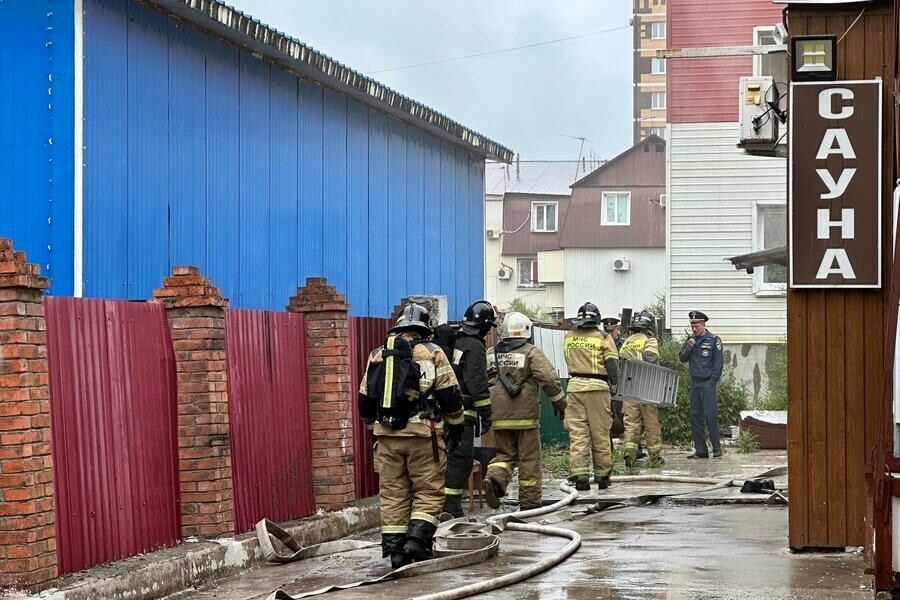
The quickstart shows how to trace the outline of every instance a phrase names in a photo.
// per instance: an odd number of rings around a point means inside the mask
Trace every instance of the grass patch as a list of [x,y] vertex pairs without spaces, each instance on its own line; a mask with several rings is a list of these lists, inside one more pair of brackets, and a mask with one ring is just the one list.
[[738,438],[736,441],[736,449],[738,453],[747,454],[758,452],[760,448],[756,435],[747,430],[741,430]]

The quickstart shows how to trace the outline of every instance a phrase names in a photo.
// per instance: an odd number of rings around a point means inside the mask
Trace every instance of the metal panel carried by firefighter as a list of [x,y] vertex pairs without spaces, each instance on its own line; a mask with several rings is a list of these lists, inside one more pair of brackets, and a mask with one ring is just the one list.
[[619,363],[620,371],[615,399],[625,401],[667,408],[675,406],[679,379],[679,375],[674,371],[661,366],[638,360],[621,360]]
[[309,515],[314,512],[311,459],[311,433],[307,381],[304,318],[301,314],[226,309],[226,352],[228,367],[228,388],[236,533],[248,531],[263,517],[278,522]]
[[164,310],[162,305],[52,297],[45,300],[50,388],[56,517],[57,551],[60,575],[177,544],[180,534],[177,447],[177,401],[174,357]]
[[353,436],[356,496],[359,499],[373,496],[378,493],[379,485],[378,476],[374,469],[374,460],[371,438],[359,415],[356,398],[360,383],[365,370],[369,353],[384,342],[388,330],[393,322],[389,319],[366,317],[350,317],[349,322],[350,354],[351,360],[351,399],[353,418]]

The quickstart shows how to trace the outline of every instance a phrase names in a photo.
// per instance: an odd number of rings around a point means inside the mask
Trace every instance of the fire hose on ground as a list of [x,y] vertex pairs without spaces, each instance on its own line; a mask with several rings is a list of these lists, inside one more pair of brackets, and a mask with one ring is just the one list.
[[[581,545],[581,536],[574,530],[537,523],[527,523],[522,520],[553,513],[573,503],[578,497],[578,492],[564,482],[558,486],[567,495],[553,504],[534,509],[490,516],[482,523],[458,519],[442,524],[435,537],[436,541],[435,559],[411,564],[389,572],[380,577],[347,584],[329,586],[297,595],[291,595],[281,590],[272,593],[267,600],[297,600],[333,591],[370,585],[388,580],[410,577],[478,564],[498,554],[500,533],[506,530],[552,536],[568,539],[568,543],[550,556],[530,566],[508,574],[444,591],[415,597],[413,600],[453,600],[477,595],[521,582],[549,570],[572,556]],[[266,518],[256,525],[257,535],[264,558],[270,562],[281,563],[378,546],[375,542],[341,540],[302,548],[290,534]],[[704,484],[708,487],[688,492],[643,494],[625,497],[605,497],[588,507],[588,513],[600,512],[609,508],[652,504],[663,498],[700,493],[735,485],[734,480],[659,475],[615,476],[613,482],[646,482]],[[778,476],[788,472],[785,466],[761,473],[757,478]],[[289,555],[279,552],[273,543],[275,539],[292,551]],[[787,502],[783,495],[776,491],[774,495]],[[475,544],[482,547],[471,548]]]

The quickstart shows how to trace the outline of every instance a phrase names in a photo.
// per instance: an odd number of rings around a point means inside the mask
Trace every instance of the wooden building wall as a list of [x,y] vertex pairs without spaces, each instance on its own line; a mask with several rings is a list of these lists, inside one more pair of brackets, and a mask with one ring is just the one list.
[[[894,186],[892,81],[894,72],[892,3],[886,0],[872,3],[813,7],[791,7],[788,20],[790,35],[830,33],[845,38],[837,45],[838,80],[884,79],[883,154],[883,291],[790,290],[788,294],[788,328],[789,350],[788,386],[789,400],[788,447],[790,495],[790,547],[796,548],[864,545],[866,504],[865,472],[872,469],[873,452],[878,439],[879,410],[882,400],[887,298],[890,290],[891,232],[891,197]],[[865,12],[848,32],[865,5]]]

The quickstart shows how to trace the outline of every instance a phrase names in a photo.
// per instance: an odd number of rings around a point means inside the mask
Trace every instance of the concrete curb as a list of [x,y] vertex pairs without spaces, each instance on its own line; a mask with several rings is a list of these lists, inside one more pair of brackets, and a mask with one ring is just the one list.
[[[235,574],[262,561],[255,532],[211,541],[185,542],[176,547],[95,567],[85,571],[60,578],[55,587],[36,595],[16,594],[1,596],[2,600],[145,600],[159,599],[203,583]],[[377,499],[370,499],[341,511],[317,515],[282,525],[304,546],[331,541],[378,526],[380,516]]]

